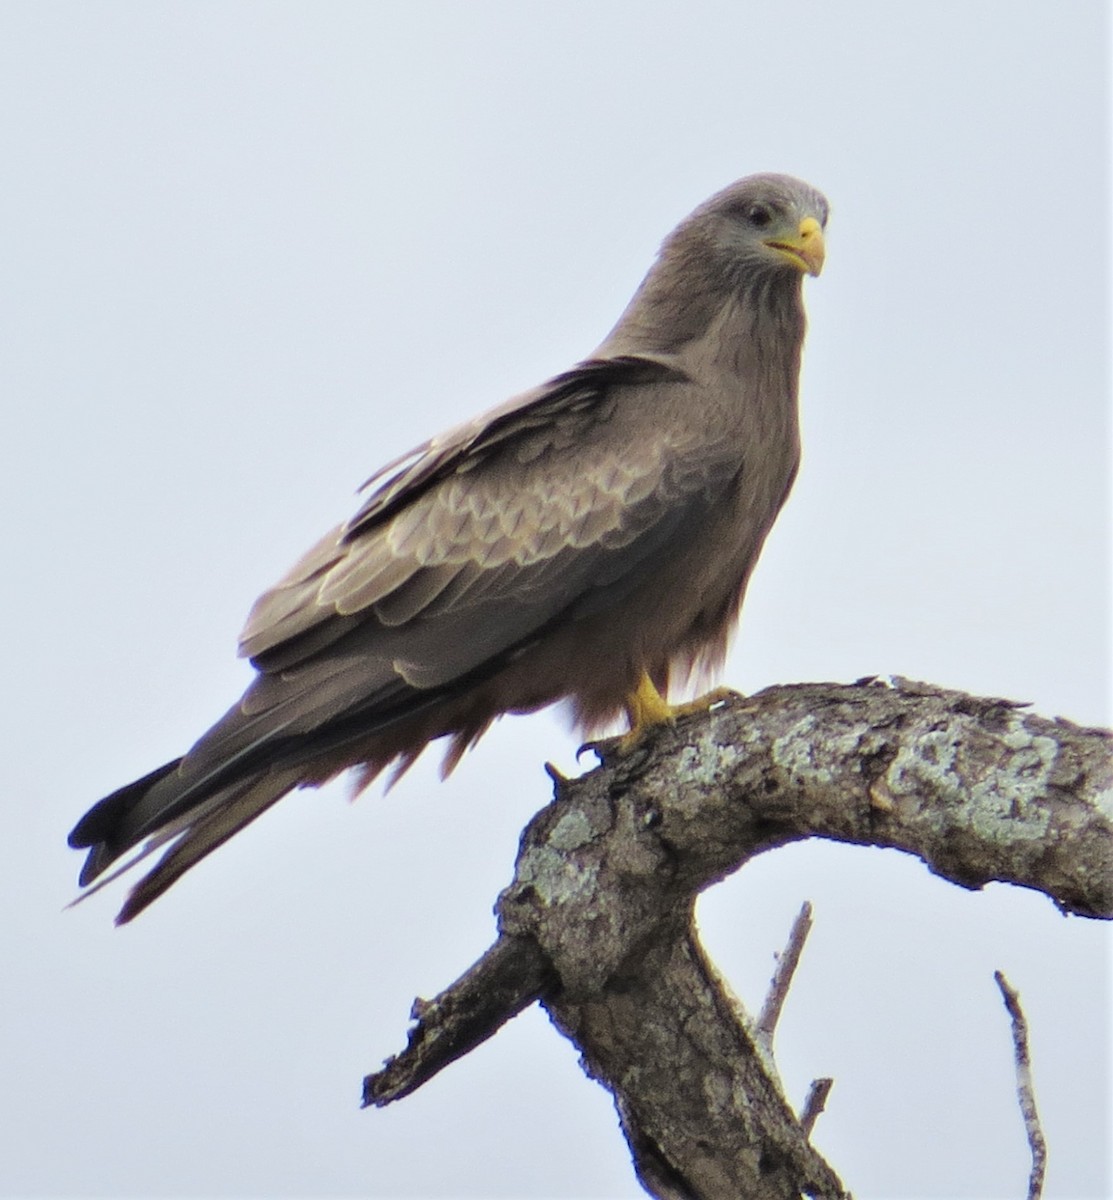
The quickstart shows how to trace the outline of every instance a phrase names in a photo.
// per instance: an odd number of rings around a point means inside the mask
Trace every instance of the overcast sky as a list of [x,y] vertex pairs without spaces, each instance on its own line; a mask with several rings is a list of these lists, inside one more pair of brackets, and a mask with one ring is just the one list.
[[[1109,722],[1108,37],[1106,6],[1099,2],[763,3],[47,3],[0,3],[0,473],[7,656],[3,694],[6,848],[0,935],[0,1193],[84,1196],[638,1197],[609,1097],[579,1072],[575,1052],[534,1008],[411,1098],[381,1113],[358,1110],[360,1078],[403,1045],[411,999],[441,990],[487,947],[522,825],[550,796],[543,760],[574,770],[575,738],[556,713],[504,720],[443,786],[432,755],[385,798],[377,789],[350,806],[343,785],[288,798],[123,931],[111,926],[119,891],[65,913],[80,863],[64,836],[91,801],[184,750],[248,681],[234,642],[250,603],[328,526],[353,511],[355,487],[389,456],[573,363],[606,334],[673,224],[717,188],[758,169],[798,173],[831,199],[827,271],[806,285],[810,324],[803,379],[804,469],[758,568],[724,680],[737,688],[893,673],[1018,700],[1086,724]],[[1023,1196],[1029,1164],[1013,1091],[1010,1031],[991,974],[1000,967],[1022,992],[1050,1152],[1048,1200],[1109,1195],[1109,932],[1059,915],[1045,898],[997,886],[964,893],[897,853],[808,844],[765,856],[703,899],[699,915],[709,953],[754,1008],[800,901],[813,900],[817,922],[778,1034],[778,1058],[795,1101],[818,1074],[837,1080],[815,1139],[861,1200]]]

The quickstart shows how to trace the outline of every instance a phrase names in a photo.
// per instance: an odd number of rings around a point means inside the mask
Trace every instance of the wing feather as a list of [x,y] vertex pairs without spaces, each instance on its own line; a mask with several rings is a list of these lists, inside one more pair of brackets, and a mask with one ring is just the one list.
[[669,364],[631,357],[589,362],[467,424],[434,439],[384,468],[365,487],[399,467],[368,499],[353,519],[322,538],[254,605],[240,638],[240,652],[263,670],[289,667],[300,650],[310,655],[348,631],[344,623],[333,633],[319,628],[375,608],[396,590],[405,589],[411,600],[387,603],[383,613],[418,615],[420,596],[436,597],[453,581],[440,573],[436,583],[409,583],[421,569],[451,564],[495,570],[512,561],[523,567],[546,561],[568,544],[587,545],[595,535],[613,550],[628,542],[615,508],[604,501],[620,476],[628,503],[648,495],[658,481],[653,470],[632,493],[629,470],[616,460],[606,465],[602,478],[572,489],[570,514],[561,493],[576,477],[553,480],[543,466],[548,456],[582,444],[613,412],[612,390],[620,384],[683,379]]
[[422,567],[414,557],[395,555],[385,541],[379,540],[374,545],[361,547],[361,553],[350,553],[341,565],[326,577],[311,601],[313,606],[311,616],[318,621],[327,620],[334,612],[343,615],[355,614],[370,608],[408,582]]
[[461,574],[461,566],[444,564],[437,567],[423,569],[416,573],[402,585],[375,603],[374,610],[376,617],[387,627],[403,626],[429,607]]
[[[674,385],[695,386],[658,363],[622,359],[606,367],[594,362],[450,435],[434,440],[371,496],[351,523],[321,540],[252,610],[240,644],[262,672],[235,710],[186,759],[190,766],[231,752],[250,756],[261,743],[323,728],[355,711],[392,711],[420,692],[443,688],[518,651],[563,613],[572,619],[607,608],[638,585],[659,555],[727,488],[738,464],[703,447],[698,455],[681,451],[686,436]],[[623,389],[630,383],[632,402],[623,406]]]
[[[498,446],[513,441],[523,456],[539,457],[553,441],[554,422],[563,414],[580,414],[589,425],[592,413],[605,418],[610,407],[609,389],[622,385],[686,380],[687,376],[668,359],[631,355],[586,360],[576,367],[458,427],[433,438],[385,466],[367,480],[360,491],[378,485],[345,528],[349,537],[387,518],[431,484],[449,475],[472,471]],[[567,447],[580,432],[569,426],[562,437]],[[529,430],[542,430],[541,437],[530,439]],[[395,467],[399,470],[383,480]]]

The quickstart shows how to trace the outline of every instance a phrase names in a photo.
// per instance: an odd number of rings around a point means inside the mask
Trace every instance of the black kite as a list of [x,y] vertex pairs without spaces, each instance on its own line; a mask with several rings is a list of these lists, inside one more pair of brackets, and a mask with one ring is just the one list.
[[79,880],[85,886],[133,846],[170,848],[130,894],[118,919],[129,920],[207,854],[296,786],[316,786],[355,766],[362,786],[392,762],[404,770],[434,738],[450,737],[445,773],[498,716],[568,700],[581,727],[590,731],[626,711],[634,740],[644,727],[670,718],[664,696],[671,677],[718,666],[766,535],[791,488],[799,457],[797,387],[805,325],[801,278],[822,268],[827,202],[815,189],[790,177],[760,174],[735,183],[703,204],[674,231],[615,328],[588,359],[535,389],[422,446],[370,479],[376,486],[355,516],[321,540],[253,607],[239,645],[259,672],[241,699],[185,755],[101,800],[79,822],[68,840],[90,851]]

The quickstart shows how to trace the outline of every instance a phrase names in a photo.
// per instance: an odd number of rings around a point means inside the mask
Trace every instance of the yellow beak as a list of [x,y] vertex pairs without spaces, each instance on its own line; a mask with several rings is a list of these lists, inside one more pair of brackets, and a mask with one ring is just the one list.
[[765,244],[778,251],[786,257],[799,269],[813,276],[819,276],[825,260],[825,243],[822,228],[814,217],[806,217],[801,221],[797,236],[789,239],[768,239]]

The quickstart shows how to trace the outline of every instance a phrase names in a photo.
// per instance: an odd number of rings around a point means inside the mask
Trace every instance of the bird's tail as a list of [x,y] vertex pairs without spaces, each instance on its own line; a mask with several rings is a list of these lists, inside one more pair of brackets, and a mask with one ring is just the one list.
[[259,772],[213,790],[209,795],[197,798],[174,816],[183,788],[178,759],[107,796],[85,814],[68,837],[70,846],[90,849],[78,882],[84,887],[103,873],[111,863],[142,842],[146,842],[139,854],[84,895],[89,895],[162,846],[170,845],[153,868],[132,888],[116,920],[119,925],[131,920],[175,882],[187,870],[262,813],[300,782],[301,771],[295,768]]
[[72,848],[90,848],[79,877],[79,886],[85,887],[104,871],[109,864],[143,838],[147,811],[151,806],[151,797],[157,786],[176,774],[181,763],[180,757],[114,792],[97,803],[81,818],[67,838]]

